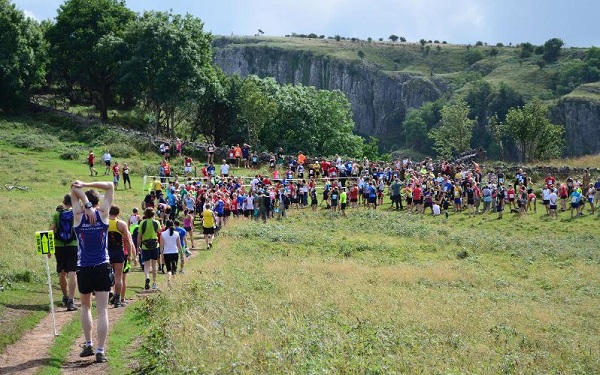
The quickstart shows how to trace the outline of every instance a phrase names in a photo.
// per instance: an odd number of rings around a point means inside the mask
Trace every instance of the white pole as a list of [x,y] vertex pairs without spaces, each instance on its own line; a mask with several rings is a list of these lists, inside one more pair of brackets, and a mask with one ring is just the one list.
[[53,296],[51,278],[49,265],[48,260],[48,256],[44,254],[46,270],[47,274],[49,290],[50,308],[52,317],[53,325],[54,336],[58,336],[56,325],[54,308],[53,301]]

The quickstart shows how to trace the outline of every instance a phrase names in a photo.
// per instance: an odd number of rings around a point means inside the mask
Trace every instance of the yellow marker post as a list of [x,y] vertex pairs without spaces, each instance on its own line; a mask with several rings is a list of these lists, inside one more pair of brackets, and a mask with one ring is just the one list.
[[48,255],[55,253],[55,248],[54,231],[36,231],[35,234],[37,250],[38,254],[44,255],[46,269],[49,289],[50,307],[53,323],[54,335],[57,336],[58,335],[56,327],[52,287],[50,271],[48,260]]

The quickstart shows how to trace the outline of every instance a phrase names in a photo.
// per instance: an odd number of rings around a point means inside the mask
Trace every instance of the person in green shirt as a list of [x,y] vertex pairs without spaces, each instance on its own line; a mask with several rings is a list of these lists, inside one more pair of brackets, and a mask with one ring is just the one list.
[[[77,309],[74,303],[74,297],[77,286],[77,280],[76,276],[77,266],[77,239],[73,233],[71,240],[61,241],[59,237],[58,231],[62,229],[60,223],[61,217],[70,221],[70,229],[72,226],[72,220],[73,216],[72,212],[71,199],[70,195],[66,194],[63,199],[62,206],[59,206],[53,216],[49,229],[55,232],[55,255],[57,266],[57,272],[59,275],[59,283],[63,296],[62,300],[63,304],[67,309],[67,311],[76,311]],[[66,228],[67,233],[69,232],[69,228]],[[48,254],[49,259],[52,254]]]
[[341,188],[340,198],[340,202],[341,214],[344,216],[346,216],[347,199],[347,195],[346,188],[344,187]]

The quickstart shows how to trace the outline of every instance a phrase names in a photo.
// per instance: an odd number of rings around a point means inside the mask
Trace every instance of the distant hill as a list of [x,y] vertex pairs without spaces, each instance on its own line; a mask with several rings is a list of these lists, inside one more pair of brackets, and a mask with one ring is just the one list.
[[[587,49],[578,48],[562,49],[556,62],[548,63],[544,61],[539,47],[524,58],[521,46],[454,45],[439,43],[388,42],[289,37],[215,37],[213,42],[215,63],[228,74],[268,76],[274,77],[278,82],[309,85],[324,89],[338,89],[345,93],[352,103],[356,132],[364,136],[373,135],[380,139],[380,144],[390,148],[403,146],[402,124],[409,108],[419,108],[425,103],[443,98],[451,100],[468,94],[477,83],[484,82],[496,90],[502,82],[527,100],[538,96],[551,107],[551,121],[565,125],[566,130],[567,156],[600,153],[600,82],[577,85],[571,88],[560,82],[559,78],[571,82],[564,72],[584,60]],[[478,117],[479,127],[484,131],[491,112],[485,109]],[[490,144],[474,144],[486,147]]]

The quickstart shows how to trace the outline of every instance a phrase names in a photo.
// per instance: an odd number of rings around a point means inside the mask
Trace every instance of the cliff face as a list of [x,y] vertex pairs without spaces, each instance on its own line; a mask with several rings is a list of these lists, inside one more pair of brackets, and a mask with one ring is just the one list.
[[[400,138],[400,126],[409,108],[417,108],[427,101],[434,101],[450,91],[447,82],[441,78],[424,76],[420,74],[383,71],[368,63],[356,60],[338,59],[330,55],[318,54],[305,50],[258,45],[237,44],[228,39],[217,39],[213,46],[215,63],[227,74],[237,74],[243,77],[253,74],[262,77],[273,77],[281,84],[300,84],[313,86],[319,89],[341,90],[351,102],[355,124],[355,132],[364,136],[372,135],[378,137],[380,145],[390,147],[403,144],[404,140]],[[589,97],[565,96],[549,111],[552,123],[565,125],[566,156],[576,156],[600,153],[600,101]]]
[[550,112],[551,122],[558,124],[564,124],[565,127],[566,155],[571,156],[579,156],[589,154],[595,154],[600,152],[600,102],[576,97],[565,97],[559,101],[557,105]]
[[310,52],[269,47],[239,46],[223,46],[219,48],[218,44],[214,50],[214,61],[227,74],[237,74],[243,77],[253,74],[262,77],[272,77],[282,84],[293,83],[313,86],[319,89],[341,90],[351,102],[356,132],[363,135],[376,135],[383,143],[392,144],[408,108],[419,107],[425,102],[437,100],[445,89],[445,83],[440,80],[429,80],[418,74],[384,72],[364,63],[334,59],[328,56],[316,56]]

